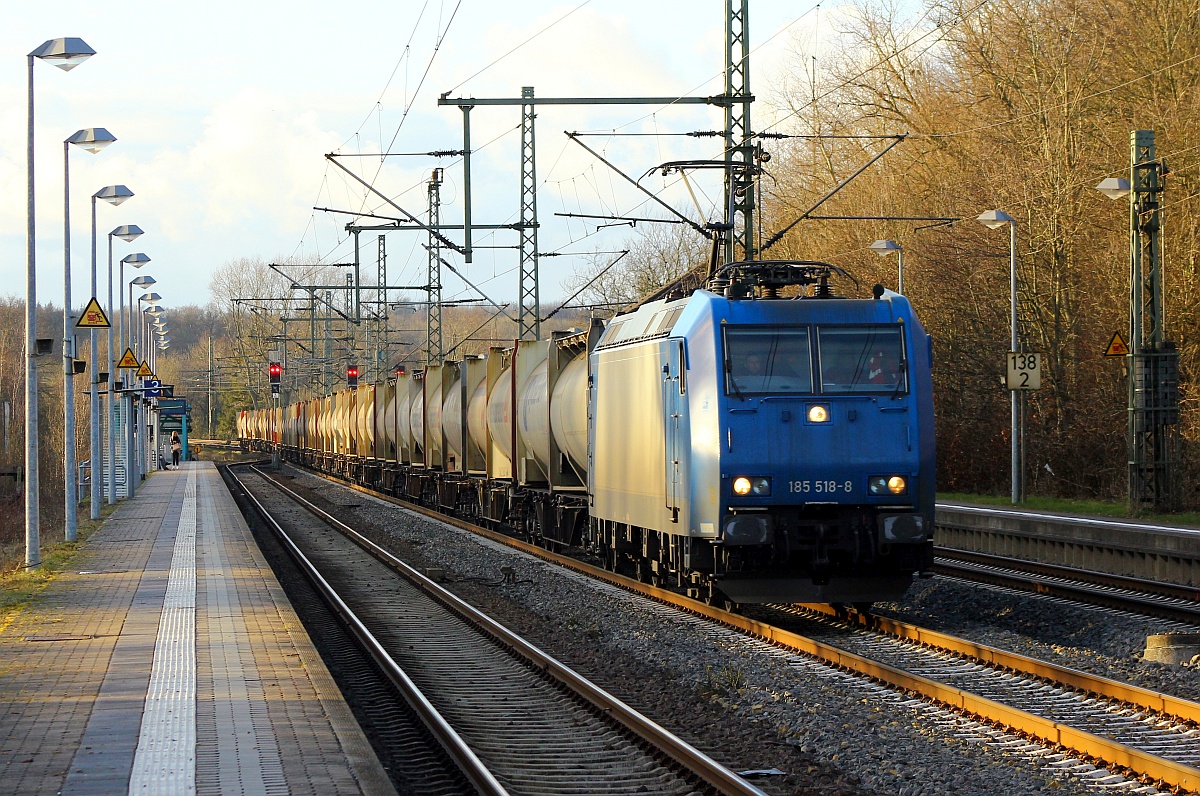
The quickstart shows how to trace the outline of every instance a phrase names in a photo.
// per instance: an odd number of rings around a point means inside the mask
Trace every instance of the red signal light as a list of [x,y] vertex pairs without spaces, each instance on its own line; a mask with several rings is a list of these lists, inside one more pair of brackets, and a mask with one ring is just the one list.
[[351,365],[347,367],[347,383],[349,387],[356,387],[357,385],[359,374],[359,370],[357,365]]
[[282,367],[280,363],[272,362],[269,365],[269,376],[271,384],[279,384],[281,379]]

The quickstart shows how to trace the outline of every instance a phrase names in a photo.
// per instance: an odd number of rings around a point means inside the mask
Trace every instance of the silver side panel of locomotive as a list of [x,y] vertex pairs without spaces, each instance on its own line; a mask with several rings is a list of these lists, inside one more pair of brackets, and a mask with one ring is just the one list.
[[[696,446],[689,405],[692,390],[685,341],[668,336],[689,301],[651,302],[636,312],[613,321],[591,356],[590,413],[593,421],[589,433],[589,477],[593,518],[633,525],[669,534],[700,535],[701,520],[715,528],[706,505],[698,505],[695,491],[699,482],[692,453]],[[699,496],[705,502],[709,496],[706,492]]]

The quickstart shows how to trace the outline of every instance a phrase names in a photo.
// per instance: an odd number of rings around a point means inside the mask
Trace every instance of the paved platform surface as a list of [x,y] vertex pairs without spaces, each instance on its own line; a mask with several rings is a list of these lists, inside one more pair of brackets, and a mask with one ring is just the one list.
[[213,464],[191,461],[179,469],[157,473],[92,536],[73,564],[30,605],[0,629],[0,794],[319,794],[394,793],[386,775],[256,545]]

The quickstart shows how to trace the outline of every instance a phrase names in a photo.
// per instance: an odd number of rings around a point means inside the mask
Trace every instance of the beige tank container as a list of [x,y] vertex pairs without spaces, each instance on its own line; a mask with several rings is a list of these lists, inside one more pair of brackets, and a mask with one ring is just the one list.
[[548,362],[544,359],[537,364],[518,388],[517,405],[518,433],[525,449],[543,471],[547,471],[550,447],[548,372]]
[[386,407],[382,415],[383,427],[385,437],[389,445],[398,450],[396,414],[397,401],[396,386],[392,385],[389,389],[389,394],[386,403]]
[[374,384],[361,386],[358,391],[358,456],[375,458],[375,438],[374,408],[376,393],[376,388]]
[[410,433],[413,444],[413,463],[423,463],[421,456],[425,443],[425,417],[424,404],[425,396],[423,379],[414,379],[410,392],[409,413],[408,411]]
[[496,381],[487,402],[487,428],[492,442],[506,459],[512,460],[512,414],[511,409],[512,367],[504,369]]
[[449,388],[442,409],[441,416],[448,454],[457,462],[462,462],[463,453],[461,446],[463,414],[462,409],[462,378],[455,378]]
[[587,419],[588,411],[587,379],[588,373],[586,352],[582,352],[562,370],[555,385],[550,407],[550,423],[552,434],[560,449],[567,455],[574,467],[581,472],[586,472],[588,435]]
[[397,378],[397,395],[395,412],[396,436],[398,451],[398,460],[406,464],[411,462],[413,457],[413,441],[410,418],[412,399],[413,378],[406,374]]
[[485,379],[479,383],[469,401],[467,415],[468,432],[474,444],[482,451],[486,451],[489,446],[487,416],[487,384]]
[[427,371],[425,380],[426,430],[426,438],[428,449],[426,460],[427,465],[441,465],[442,439],[442,387],[439,369],[431,368]]

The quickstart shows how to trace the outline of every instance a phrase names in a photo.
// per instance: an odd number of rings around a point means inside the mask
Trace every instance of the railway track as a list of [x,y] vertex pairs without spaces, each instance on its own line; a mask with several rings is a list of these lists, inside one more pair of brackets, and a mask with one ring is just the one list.
[[1192,626],[1200,625],[1200,588],[1152,582],[1147,580],[954,549],[936,548],[934,572],[953,577],[1062,598],[1170,620]]
[[1171,788],[1200,792],[1200,704],[1084,673],[879,617],[838,611],[827,607],[804,606],[841,624],[804,634],[767,622],[710,607],[671,591],[623,577],[572,558],[349,484],[352,488],[630,590],[720,622],[790,650],[806,653],[838,668],[867,676],[904,692],[917,694],[974,718],[1104,764],[1129,776]]
[[762,792],[453,596],[337,519],[258,470],[235,477],[308,571],[360,640],[426,723],[479,793],[561,794],[566,793],[758,794]]

